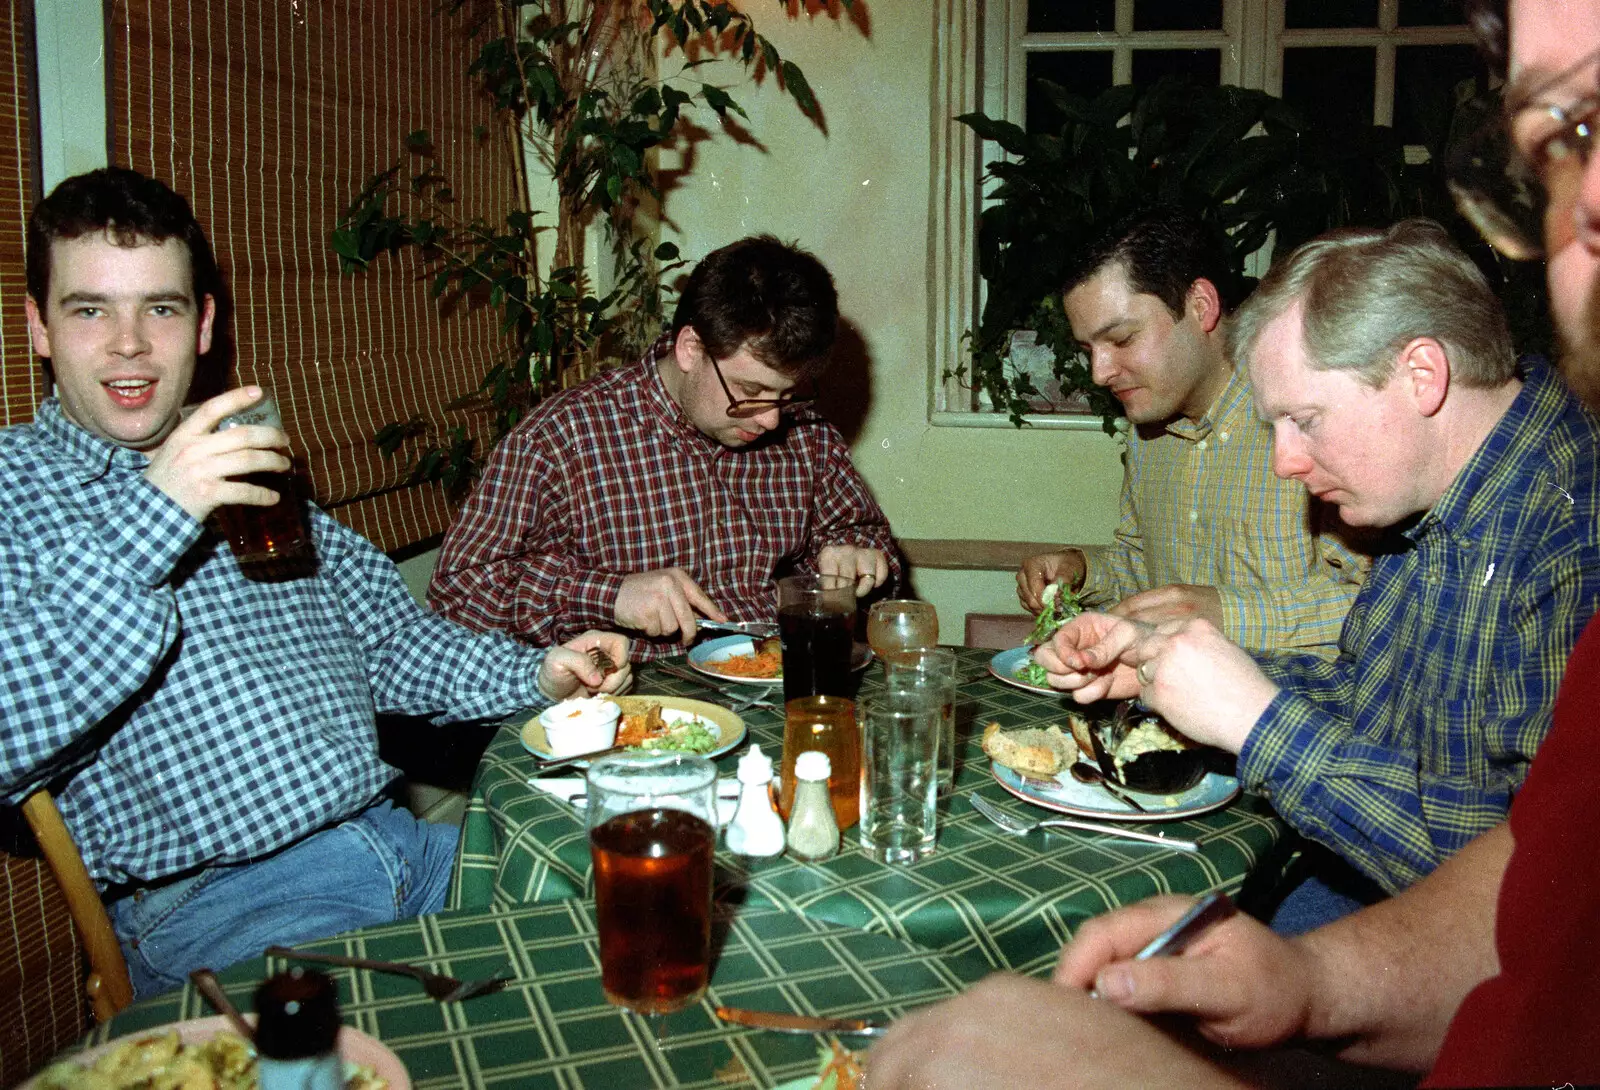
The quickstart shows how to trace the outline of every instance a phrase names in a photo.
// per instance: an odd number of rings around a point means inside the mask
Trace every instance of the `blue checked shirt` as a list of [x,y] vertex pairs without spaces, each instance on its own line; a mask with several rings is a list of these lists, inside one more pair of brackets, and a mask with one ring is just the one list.
[[5,691],[4,731],[0,731],[0,796],[12,804],[49,783],[96,882],[141,883],[209,864],[249,861],[361,810],[398,774],[377,757],[374,714],[393,713],[448,719],[486,718],[546,703],[535,684],[543,653],[501,636],[474,635],[416,605],[390,561],[365,540],[313,508],[316,574],[275,584],[246,579],[224,543],[143,478],[147,458],[79,430],[50,399],[32,424],[0,430],[0,669]]
[[1478,834],[1504,819],[1536,751],[1551,725],[1553,704],[1569,653],[1600,602],[1600,427],[1545,364],[1525,366],[1525,387],[1435,506],[1401,536],[1399,552],[1378,556],[1342,631],[1340,656],[1331,663],[1303,655],[1264,657],[1262,666],[1283,689],[1253,728],[1239,755],[1239,775],[1248,787],[1269,792],[1280,814],[1304,834],[1331,847],[1392,893],[1420,879]]

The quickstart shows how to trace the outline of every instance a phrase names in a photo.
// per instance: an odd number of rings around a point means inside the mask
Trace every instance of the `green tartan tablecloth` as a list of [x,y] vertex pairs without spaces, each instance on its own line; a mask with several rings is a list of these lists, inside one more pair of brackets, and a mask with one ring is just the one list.
[[[1266,801],[1245,794],[1225,809],[1193,819],[1141,827],[1203,842],[1198,855],[1097,835],[1058,829],[1021,838],[1004,834],[971,808],[968,797],[977,793],[1011,811],[1036,818],[1050,815],[1014,798],[994,781],[978,741],[982,726],[994,720],[1009,728],[1063,722],[1064,697],[1037,695],[999,682],[985,672],[991,651],[962,648],[955,792],[942,809],[936,853],[912,867],[884,866],[861,851],[850,829],[839,857],[817,865],[782,858],[748,865],[723,852],[720,899],[782,908],[810,919],[890,935],[947,955],[977,958],[991,967],[1027,972],[1045,972],[1080,922],[1116,907],[1167,891],[1197,894],[1219,888],[1234,891],[1286,831]],[[511,906],[587,895],[591,860],[581,813],[527,783],[536,763],[521,745],[517,727],[508,725],[493,739],[481,763],[464,821],[451,907]],[[634,692],[733,702],[698,682],[670,676],[648,663],[639,669]],[[776,759],[782,748],[782,712],[754,709],[742,713],[751,737]],[[881,686],[881,671],[874,665],[862,676],[863,695]],[[723,774],[731,773],[741,747],[718,761]]]
[[[347,969],[327,969],[338,982],[344,1021],[382,1041],[399,1056],[418,1090],[470,1087],[563,1088],[767,1088],[816,1070],[818,1040],[722,1024],[712,1013],[716,1004],[811,1014],[890,1016],[956,994],[986,974],[986,965],[973,959],[943,957],[882,935],[842,928],[780,910],[750,906],[719,912],[712,984],[701,1004],[665,1018],[665,1041],[658,1046],[647,1020],[609,1005],[601,992],[596,925],[590,900],[454,911],[358,931],[302,947],[311,951],[415,962],[467,979],[489,975],[509,963],[519,980],[500,992],[461,1003],[436,1003],[408,978]],[[90,1044],[162,1024],[214,1013],[190,987],[134,1004],[82,1042]],[[276,958],[246,962],[218,974],[234,1003],[247,1011],[256,984],[290,963]]]

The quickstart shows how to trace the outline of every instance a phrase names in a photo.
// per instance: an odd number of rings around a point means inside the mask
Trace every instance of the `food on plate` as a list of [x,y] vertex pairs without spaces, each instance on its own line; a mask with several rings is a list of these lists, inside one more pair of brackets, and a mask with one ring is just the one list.
[[776,679],[781,677],[782,667],[781,644],[776,638],[758,641],[752,653],[735,655],[712,662],[718,671],[732,676],[763,679]]
[[[63,1061],[43,1070],[35,1085],[41,1090],[134,1090],[199,1087],[223,1090],[254,1090],[259,1082],[254,1047],[234,1032],[221,1030],[199,1044],[183,1044],[177,1031],[133,1037],[89,1062]],[[383,1090],[388,1084],[371,1067],[345,1062],[346,1090]]]
[[852,1052],[844,1048],[835,1040],[831,1040],[828,1045],[820,1046],[819,1069],[816,1081],[810,1090],[855,1090],[863,1084],[865,1074],[859,1058]]
[[720,736],[714,725],[694,716],[676,720],[667,720],[661,704],[648,704],[640,712],[621,716],[615,744],[631,748],[665,750],[695,754],[709,753],[720,744]]
[[1051,778],[1077,760],[1078,745],[1057,726],[1002,732],[998,723],[990,723],[982,737],[982,745],[986,754],[998,763],[1024,775],[1041,778]]
[[1125,767],[1144,755],[1157,752],[1182,752],[1198,748],[1198,744],[1172,729],[1161,718],[1152,715],[1142,718],[1119,742],[1111,756],[1119,774],[1125,778]]
[[[1041,596],[1042,608],[1037,615],[1035,626],[1025,642],[1031,648],[1045,643],[1065,623],[1083,611],[1075,594],[1059,582],[1048,584]],[[1013,675],[1016,680],[1041,688],[1049,688],[1048,677],[1045,668],[1029,658]]]
[[1088,717],[1082,713],[1068,710],[1067,714],[1068,726],[1072,736],[1080,752],[1085,755],[1092,755],[1094,751],[1091,735],[1092,726]]

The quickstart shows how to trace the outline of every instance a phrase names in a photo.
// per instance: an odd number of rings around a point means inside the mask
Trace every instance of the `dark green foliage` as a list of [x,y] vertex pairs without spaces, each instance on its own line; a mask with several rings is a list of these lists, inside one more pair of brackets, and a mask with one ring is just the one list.
[[[343,272],[357,273],[387,252],[418,250],[434,297],[444,306],[485,304],[497,310],[513,348],[489,365],[478,387],[442,408],[487,413],[494,443],[576,367],[592,360],[635,358],[665,324],[664,278],[681,267],[676,246],[651,246],[633,220],[640,200],[659,197],[650,152],[677,137],[680,119],[704,107],[722,121],[747,114],[726,88],[701,80],[687,52],[736,60],[753,76],[767,71],[803,112],[817,119],[818,105],[804,74],[756,29],[751,17],[724,0],[448,0],[440,10],[470,15],[469,30],[481,43],[468,73],[550,171],[561,199],[557,222],[540,221],[519,207],[498,220],[461,218],[426,131],[404,137],[407,158],[374,176],[338,221],[330,240]],[[441,437],[420,417],[381,427],[372,440],[386,455],[415,450],[412,480],[439,480],[457,492],[471,482],[482,454],[458,425]],[[615,288],[597,297],[583,274],[583,231],[596,218],[609,229]],[[654,72],[656,45],[665,36],[678,67],[671,75]],[[854,10],[855,0],[840,0],[844,11]],[[543,275],[552,253],[557,267]]]
[[[1065,395],[1082,392],[1112,432],[1120,407],[1093,384],[1060,306],[1059,291],[1069,259],[1107,224],[1132,211],[1162,202],[1184,206],[1218,228],[1226,242],[1235,284],[1223,286],[1238,301],[1253,284],[1245,275],[1245,258],[1273,238],[1279,255],[1327,229],[1347,225],[1384,225],[1420,214],[1443,221],[1502,291],[1521,350],[1548,350],[1549,334],[1540,275],[1502,264],[1454,211],[1438,168],[1446,148],[1432,148],[1432,162],[1409,165],[1393,130],[1382,126],[1336,136],[1321,131],[1280,100],[1259,91],[1166,79],[1148,86],[1117,86],[1090,100],[1045,83],[1045,89],[1066,122],[1055,134],[1030,134],[1007,122],[972,113],[957,118],[1008,154],[987,164],[992,203],[979,218],[979,264],[988,292],[978,327],[970,336],[971,361],[951,374],[984,391],[1019,427],[1037,392],[1028,376],[1010,369],[1004,358],[1012,330],[1031,329],[1055,352],[1054,370]],[[1475,100],[1470,82],[1457,90],[1456,107]],[[1461,125],[1446,117],[1431,130],[1448,134]]]

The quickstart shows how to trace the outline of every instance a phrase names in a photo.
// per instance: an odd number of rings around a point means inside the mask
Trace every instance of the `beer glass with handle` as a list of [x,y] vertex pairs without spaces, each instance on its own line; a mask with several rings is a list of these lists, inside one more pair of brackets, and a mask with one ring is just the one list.
[[587,821],[593,867],[603,989],[608,1002],[651,1016],[674,1012],[699,1001],[708,983],[713,860],[717,829],[714,764],[702,757],[683,754],[618,754],[595,761],[587,772]]

